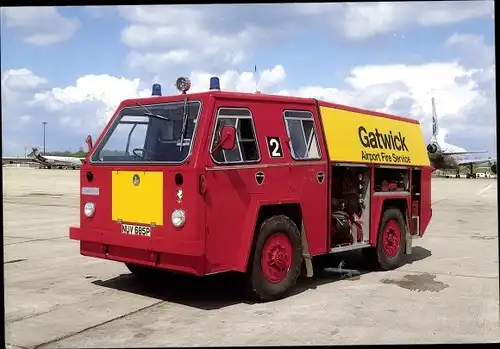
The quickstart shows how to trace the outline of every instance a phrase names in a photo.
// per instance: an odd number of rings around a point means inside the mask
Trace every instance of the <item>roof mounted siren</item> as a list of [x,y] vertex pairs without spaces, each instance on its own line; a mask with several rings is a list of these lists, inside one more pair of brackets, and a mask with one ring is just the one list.
[[179,77],[176,82],[176,87],[182,94],[186,94],[186,92],[190,89],[191,85],[191,83],[189,79],[185,77]]
[[218,77],[211,77],[210,80],[210,90],[215,90],[220,91],[220,81]]
[[152,96],[162,96],[161,89],[161,85],[156,83],[152,85]]

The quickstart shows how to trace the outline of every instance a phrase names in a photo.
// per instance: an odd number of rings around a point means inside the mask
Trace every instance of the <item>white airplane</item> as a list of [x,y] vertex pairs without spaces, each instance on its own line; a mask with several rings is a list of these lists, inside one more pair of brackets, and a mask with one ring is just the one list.
[[67,168],[71,168],[75,169],[80,167],[84,159],[84,158],[71,157],[61,156],[56,156],[42,155],[38,149],[34,147],[33,150],[34,159],[33,160],[37,162],[43,166],[49,169],[53,167],[62,168],[66,167]]
[[461,167],[469,166],[470,170],[466,178],[475,178],[476,176],[473,171],[473,165],[482,165],[490,166],[490,170],[493,174],[497,174],[496,162],[496,158],[487,157],[487,158],[472,159],[467,155],[481,153],[488,153],[484,150],[474,151],[469,151],[465,149],[445,142],[447,134],[446,130],[439,131],[438,127],[437,116],[434,97],[432,100],[432,136],[429,144],[427,148],[431,164],[435,169],[444,170],[455,170],[457,179],[459,177]]

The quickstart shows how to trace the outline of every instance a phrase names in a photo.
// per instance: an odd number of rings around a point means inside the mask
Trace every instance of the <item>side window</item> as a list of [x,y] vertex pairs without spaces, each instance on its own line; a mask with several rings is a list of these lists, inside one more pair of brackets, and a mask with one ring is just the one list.
[[316,130],[312,113],[307,111],[284,111],[284,117],[288,136],[290,139],[290,146],[293,159],[298,160],[319,159],[321,158],[321,154],[318,143]]
[[260,161],[260,154],[257,143],[252,115],[249,109],[231,108],[219,108],[217,115],[217,120],[211,147],[211,151],[217,146],[220,140],[221,131],[223,126],[228,125],[235,127],[236,131],[236,137],[234,149],[228,150],[219,149],[213,154],[213,158],[218,164],[231,163],[256,162]]

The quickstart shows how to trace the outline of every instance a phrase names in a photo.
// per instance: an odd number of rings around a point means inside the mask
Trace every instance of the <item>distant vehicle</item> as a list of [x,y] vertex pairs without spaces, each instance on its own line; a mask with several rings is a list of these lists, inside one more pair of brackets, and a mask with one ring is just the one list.
[[490,166],[490,170],[493,174],[497,174],[496,158],[486,158],[472,159],[468,157],[465,157],[465,155],[481,153],[487,153],[486,150],[469,151],[465,149],[445,142],[446,133],[441,132],[440,134],[438,127],[437,116],[434,97],[432,100],[432,114],[433,132],[430,143],[427,147],[431,164],[434,168],[445,171],[450,170],[455,170],[456,174],[455,177],[460,178],[460,169],[465,166],[469,166],[470,170],[466,177],[469,178],[475,178],[476,176],[473,170],[473,165],[485,165]]
[[56,156],[42,155],[36,147],[32,148],[34,157],[33,160],[37,162],[43,166],[49,169],[53,167],[61,168],[69,168],[76,169],[80,167],[84,158],[72,157],[60,156]]

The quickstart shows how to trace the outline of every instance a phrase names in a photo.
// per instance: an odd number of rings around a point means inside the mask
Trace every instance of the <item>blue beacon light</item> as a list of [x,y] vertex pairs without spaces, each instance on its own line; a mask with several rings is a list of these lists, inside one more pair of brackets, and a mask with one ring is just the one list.
[[218,77],[211,77],[210,80],[210,90],[220,90],[220,82]]
[[159,84],[153,84],[152,89],[152,96],[159,96],[163,95],[161,93],[161,85]]

